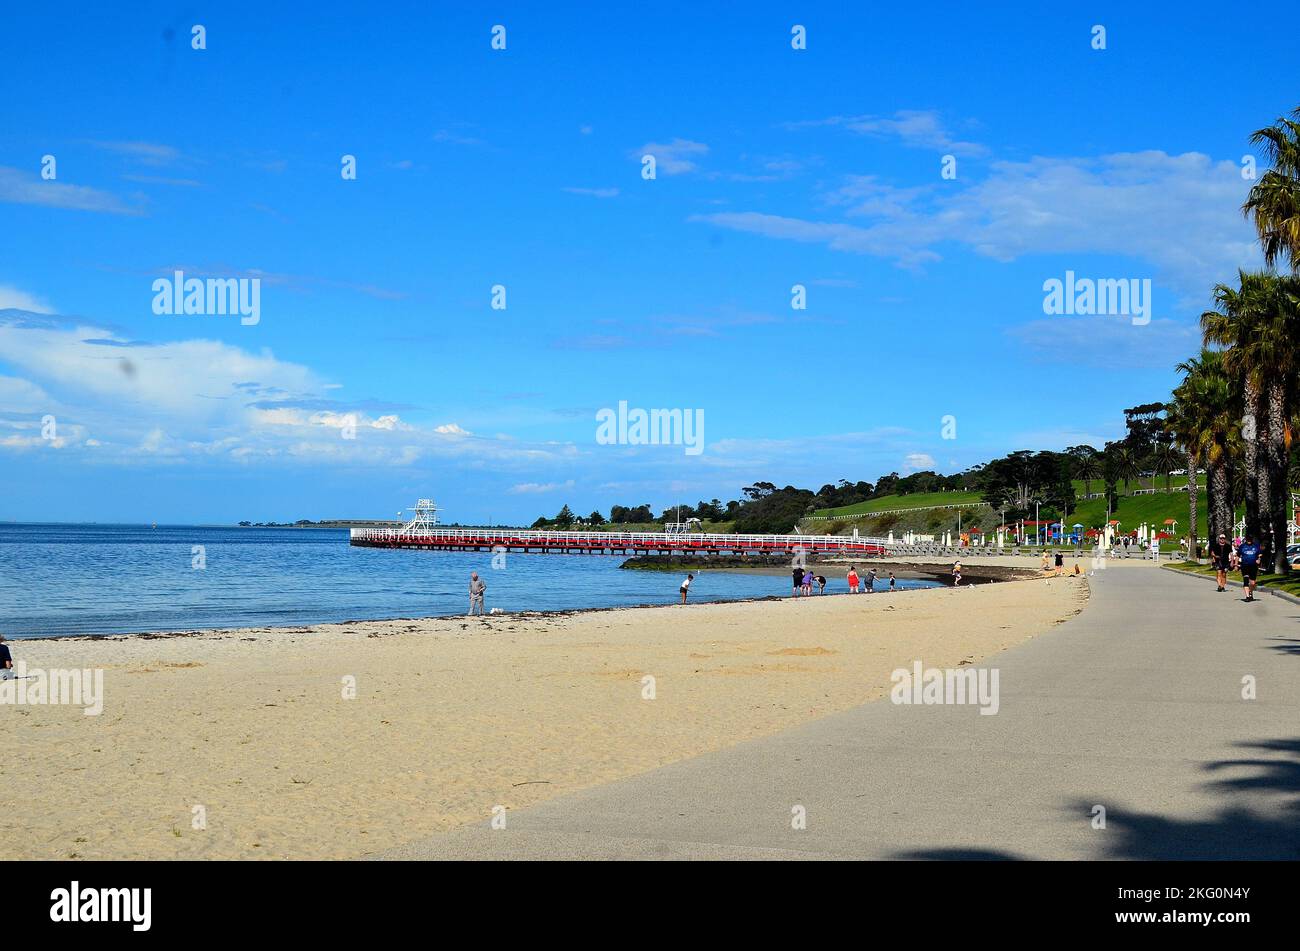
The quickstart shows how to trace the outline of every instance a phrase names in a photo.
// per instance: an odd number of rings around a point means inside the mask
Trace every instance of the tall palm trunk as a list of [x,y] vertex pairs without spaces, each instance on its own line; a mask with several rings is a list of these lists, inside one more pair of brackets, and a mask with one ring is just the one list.
[[1190,448],[1187,453],[1188,463],[1188,479],[1189,519],[1187,556],[1189,560],[1195,560],[1197,556],[1197,531],[1198,501],[1197,468],[1199,464],[1199,455]]
[[1208,537],[1215,540],[1221,532],[1231,537],[1232,526],[1231,487],[1226,459],[1221,457],[1216,461],[1210,462],[1207,466],[1207,501]]
[[1262,533],[1259,489],[1261,464],[1259,423],[1260,411],[1260,392],[1258,384],[1247,376],[1244,389],[1243,444],[1243,461],[1245,488],[1245,535],[1254,537],[1257,542],[1262,540]]
[[1287,382],[1283,380],[1272,380],[1267,389],[1266,410],[1268,418],[1267,467],[1269,475],[1269,521],[1268,525],[1273,543],[1271,570],[1281,573],[1289,573],[1290,567],[1286,556],[1288,484],[1289,461],[1286,444],[1285,431],[1287,415]]
[[1274,561],[1273,524],[1273,479],[1268,450],[1270,439],[1269,434],[1270,426],[1263,394],[1261,395],[1260,418],[1256,436],[1257,456],[1257,488],[1259,519],[1259,529],[1256,537],[1261,546],[1260,565],[1266,570],[1272,570]]

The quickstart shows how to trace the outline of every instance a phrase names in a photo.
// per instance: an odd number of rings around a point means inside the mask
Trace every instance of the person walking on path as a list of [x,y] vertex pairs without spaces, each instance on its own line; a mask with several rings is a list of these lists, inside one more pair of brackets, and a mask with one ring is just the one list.
[[470,578],[469,587],[470,608],[469,613],[473,617],[476,607],[478,614],[482,615],[484,610],[486,583],[473,571]]
[[1250,602],[1255,601],[1254,592],[1257,581],[1258,568],[1261,549],[1253,534],[1247,534],[1245,541],[1241,544],[1237,550],[1244,585],[1247,591],[1245,601]]
[[682,583],[679,590],[681,598],[681,603],[684,604],[687,602],[688,590],[690,585],[693,580],[693,574],[688,573],[685,579]]
[[1225,533],[1221,532],[1215,541],[1211,542],[1209,549],[1209,554],[1212,565],[1216,571],[1217,591],[1221,592],[1226,591],[1227,575],[1232,563],[1233,549]]

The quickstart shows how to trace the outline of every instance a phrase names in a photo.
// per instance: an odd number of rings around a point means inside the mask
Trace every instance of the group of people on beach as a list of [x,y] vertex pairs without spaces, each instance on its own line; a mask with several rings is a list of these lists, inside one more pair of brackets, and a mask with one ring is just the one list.
[[[824,575],[816,574],[806,567],[798,566],[792,568],[792,593],[795,598],[810,596],[814,593],[814,586],[817,594],[824,594],[828,581]],[[855,566],[850,566],[846,577],[850,593],[874,593],[877,579],[877,569],[870,568],[864,579],[859,576]],[[690,586],[694,578],[694,574],[688,574],[679,587],[679,593],[682,605],[686,603]],[[892,592],[896,590],[897,580],[892,570],[888,574],[886,590]]]
[[[874,593],[877,576],[877,571],[874,567],[869,569],[865,576],[865,580],[859,577],[855,566],[850,566],[847,575],[847,582],[851,594],[864,593]],[[887,590],[891,592],[896,591],[896,579],[892,569],[888,574],[887,582],[888,586]]]
[[[1041,570],[1046,574],[1053,574],[1058,577],[1067,574],[1064,565],[1064,553],[1058,549],[1053,555],[1046,551],[1041,553]],[[1082,573],[1077,557],[1073,567],[1073,574],[1077,576]]]

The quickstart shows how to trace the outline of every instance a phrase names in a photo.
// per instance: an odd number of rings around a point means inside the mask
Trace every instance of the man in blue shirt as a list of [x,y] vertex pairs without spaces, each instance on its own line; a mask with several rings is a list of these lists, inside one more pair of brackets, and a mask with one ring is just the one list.
[[1238,548],[1238,554],[1244,585],[1247,591],[1246,602],[1254,601],[1254,592],[1256,585],[1261,548],[1252,534],[1247,534],[1246,538]]

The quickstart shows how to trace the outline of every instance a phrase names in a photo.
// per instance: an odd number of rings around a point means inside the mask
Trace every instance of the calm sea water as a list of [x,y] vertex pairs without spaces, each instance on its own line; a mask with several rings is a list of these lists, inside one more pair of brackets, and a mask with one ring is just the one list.
[[[510,611],[575,609],[675,602],[681,578],[677,573],[619,570],[623,556],[508,554],[504,569],[493,571],[490,554],[351,548],[347,531],[168,526],[0,524],[0,632],[11,638],[94,633],[128,633],[225,627],[298,625],[333,621],[460,614],[467,610],[468,573],[475,570],[488,582],[487,605]],[[789,594],[789,577],[704,570],[691,587],[691,602]],[[830,578],[827,592],[848,592],[841,572]],[[206,567],[194,568],[194,546],[202,546]],[[927,587],[931,582],[904,581],[902,587]]]

